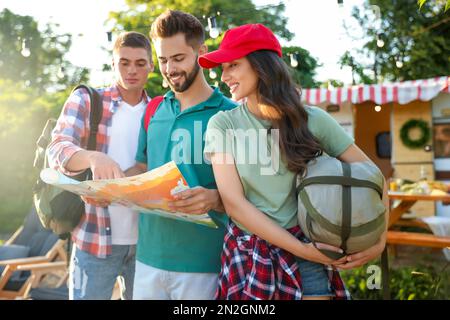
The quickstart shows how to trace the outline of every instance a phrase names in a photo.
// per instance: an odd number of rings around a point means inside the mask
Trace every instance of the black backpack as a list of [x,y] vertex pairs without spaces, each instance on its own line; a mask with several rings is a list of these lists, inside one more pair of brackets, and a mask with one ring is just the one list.
[[[37,141],[37,147],[33,166],[37,172],[37,177],[33,192],[33,199],[40,221],[45,228],[50,229],[57,234],[63,239],[69,238],[71,232],[79,223],[82,216],[85,212],[85,207],[84,203],[78,195],[47,184],[42,181],[39,176],[41,170],[49,167],[47,155],[47,148],[51,141],[51,134],[56,124],[57,119],[49,119],[44,128],[41,135]],[[86,85],[79,85],[73,89],[72,93],[76,90],[81,88],[87,90],[89,95],[91,108],[90,117],[90,135],[88,141],[88,150],[96,150],[96,137],[98,130],[98,126],[102,118],[103,108],[102,98],[96,90]],[[82,173],[76,176],[71,176],[71,178],[81,181],[92,179],[92,173],[89,168]]]

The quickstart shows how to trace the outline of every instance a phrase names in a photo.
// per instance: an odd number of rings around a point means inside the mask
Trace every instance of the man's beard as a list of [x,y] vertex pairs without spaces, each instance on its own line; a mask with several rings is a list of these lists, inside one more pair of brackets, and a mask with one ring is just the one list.
[[200,70],[200,66],[196,63],[195,62],[194,69],[188,74],[183,71],[184,72],[174,73],[169,76],[176,76],[180,75],[180,76],[185,78],[185,81],[179,84],[175,85],[171,82],[168,76],[163,76],[166,80],[172,91],[180,93],[185,91],[189,89],[192,84],[197,76]]

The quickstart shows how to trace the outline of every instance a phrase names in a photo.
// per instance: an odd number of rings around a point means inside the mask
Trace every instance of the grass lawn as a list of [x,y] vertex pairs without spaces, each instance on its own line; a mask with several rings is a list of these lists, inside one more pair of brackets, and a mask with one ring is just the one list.
[[[397,246],[395,255],[391,252],[389,259],[390,267],[390,283],[391,299],[396,300],[448,300],[450,297],[450,262],[446,260],[442,250],[419,247],[405,246]],[[340,272],[347,287],[352,295],[353,299],[376,300],[382,299],[382,290],[375,288],[370,290],[367,285],[369,277],[372,273],[368,272],[368,264],[366,266],[352,270]],[[380,261],[375,261],[374,265],[381,267]]]
[[0,235],[5,234],[12,234],[17,228],[23,224],[25,218],[29,211],[29,205],[27,205],[26,208],[23,206],[18,206],[15,208],[11,208],[7,210],[2,209],[0,213]]

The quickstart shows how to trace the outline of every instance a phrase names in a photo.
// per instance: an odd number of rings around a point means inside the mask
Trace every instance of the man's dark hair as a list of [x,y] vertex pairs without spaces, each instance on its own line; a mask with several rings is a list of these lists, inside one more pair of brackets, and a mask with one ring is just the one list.
[[142,48],[146,50],[148,54],[150,61],[152,60],[151,44],[149,39],[143,34],[138,32],[130,31],[132,32],[125,32],[120,34],[117,38],[114,44],[113,52],[118,52],[121,48],[125,47],[138,48]]
[[158,38],[168,38],[180,33],[184,34],[185,36],[186,43],[195,49],[199,48],[204,43],[205,35],[203,26],[197,18],[190,14],[184,12],[173,10],[168,10],[157,17],[157,19],[151,24],[150,37],[153,41]]

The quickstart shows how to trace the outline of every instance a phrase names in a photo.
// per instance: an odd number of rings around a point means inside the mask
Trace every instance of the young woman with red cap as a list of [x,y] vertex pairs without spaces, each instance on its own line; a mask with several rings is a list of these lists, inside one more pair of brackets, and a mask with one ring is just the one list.
[[[296,175],[304,173],[307,163],[324,152],[345,162],[368,161],[367,157],[331,116],[320,108],[303,106],[300,97],[300,90],[296,87],[282,58],[281,46],[271,30],[260,24],[248,24],[227,31],[218,50],[199,56],[199,63],[204,68],[222,67],[222,81],[228,85],[235,101],[246,101],[233,110],[218,113],[209,121],[205,141],[205,157],[211,159],[218,188],[227,213],[230,217],[222,253],[222,265],[216,299],[229,299],[345,299],[350,297],[336,269],[350,269],[362,265],[379,256],[385,247],[386,233],[375,246],[365,251],[334,261],[321,253],[318,248],[341,252],[339,248],[317,243],[318,249],[307,240],[297,224],[297,199],[295,189]],[[387,193],[385,188],[383,198],[387,207]]]

